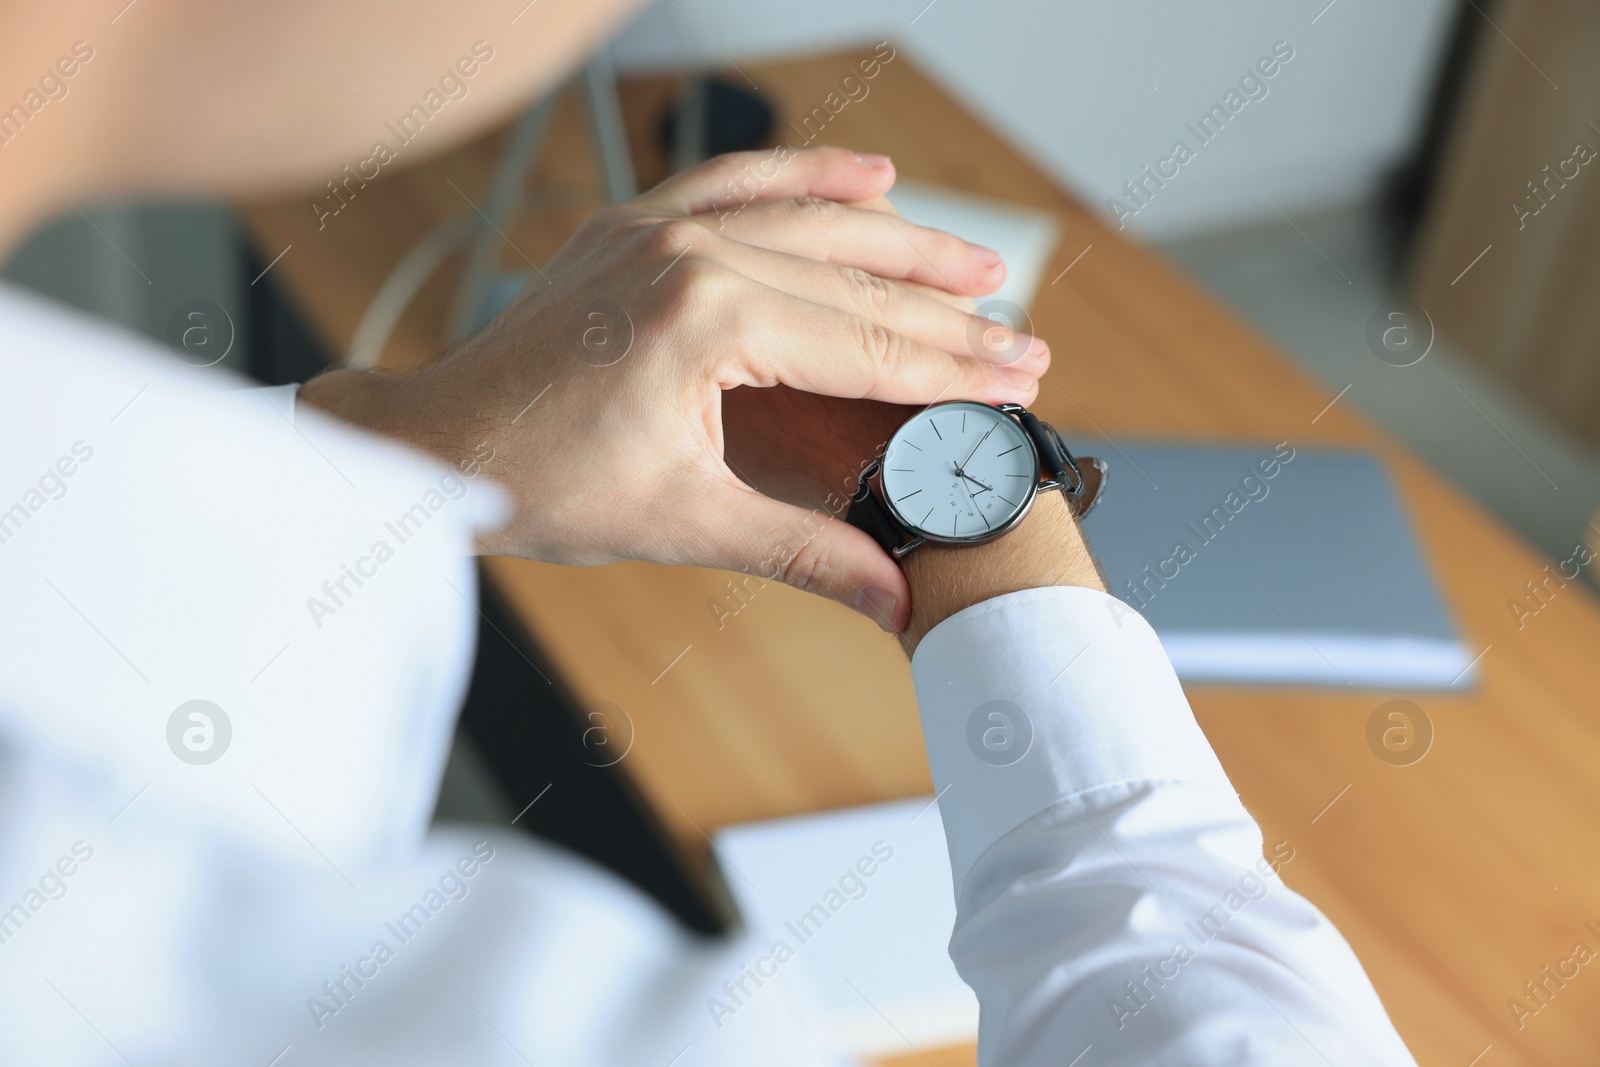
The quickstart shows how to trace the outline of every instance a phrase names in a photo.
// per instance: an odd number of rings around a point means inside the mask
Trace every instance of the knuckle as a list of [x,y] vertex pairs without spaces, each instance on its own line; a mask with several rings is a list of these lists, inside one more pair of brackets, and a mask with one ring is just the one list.
[[876,323],[861,319],[859,328],[860,336],[860,347],[867,365],[859,397],[880,396],[886,384],[894,380],[899,374],[907,349],[906,342],[898,334]]
[[662,266],[689,249],[696,249],[705,232],[698,224],[682,218],[670,218],[662,220],[653,220],[640,230],[640,240],[643,246],[642,251],[652,258],[663,258]]
[[802,223],[809,225],[819,224],[835,219],[841,211],[840,205],[829,199],[812,196],[796,197],[790,201],[791,209]]
[[788,560],[781,565],[780,578],[784,583],[802,591],[822,591],[825,584],[825,576],[829,571],[829,553],[813,530],[811,535]]
[[691,254],[685,257],[672,271],[686,268],[678,284],[700,302],[718,308],[729,307],[739,279],[735,273],[710,259]]
[[632,252],[646,286],[645,291],[664,303],[671,314],[678,315],[715,306],[728,294],[735,279],[707,250],[713,238],[699,224],[683,219],[673,218],[646,222],[636,230]]
[[874,367],[881,369],[893,361],[896,354],[897,342],[895,334],[883,325],[867,319],[857,319],[858,347]]
[[661,262],[666,269],[652,286],[668,304],[668,310],[674,317],[703,312],[718,314],[728,306],[735,279],[731,273],[712,260],[689,253],[667,268],[668,259]]
[[884,316],[894,307],[897,295],[894,286],[887,280],[868,271],[853,267],[843,267],[841,271],[844,281],[854,294],[857,304],[873,315]]

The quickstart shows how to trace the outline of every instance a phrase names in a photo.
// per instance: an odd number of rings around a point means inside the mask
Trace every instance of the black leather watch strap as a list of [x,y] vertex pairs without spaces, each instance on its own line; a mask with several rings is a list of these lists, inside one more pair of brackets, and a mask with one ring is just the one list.
[[1083,475],[1077,462],[1054,427],[1040,420],[1026,409],[1016,412],[1016,417],[1035,444],[1045,473],[1060,483],[1063,491],[1070,499],[1076,499],[1084,485]]
[[859,478],[857,487],[846,513],[846,520],[849,524],[865,531],[876,540],[885,551],[892,554],[894,549],[909,537],[909,533],[894,520],[872,489],[869,481],[870,469]]

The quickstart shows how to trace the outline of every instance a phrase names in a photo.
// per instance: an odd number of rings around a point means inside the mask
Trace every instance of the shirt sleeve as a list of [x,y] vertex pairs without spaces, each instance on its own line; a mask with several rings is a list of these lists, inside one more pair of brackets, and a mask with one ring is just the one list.
[[1283,884],[1277,872],[1295,856],[1293,841],[1264,846],[1260,829],[1242,805],[1198,725],[1156,635],[1139,613],[1097,590],[1054,587],[1013,593],[967,608],[930,631],[913,658],[913,674],[951,859],[957,908],[950,955],[981,1003],[979,1063],[1012,1067],[1129,1064],[1414,1064],[1345,939],[1314,906]]
[[250,389],[238,378],[188,367],[154,345],[0,286],[0,605],[0,749],[11,749],[105,805],[107,819],[127,804],[181,833],[223,839],[358,881],[362,870],[414,853],[425,832],[471,663],[476,624],[472,534],[503,521],[507,501],[497,486],[295,405],[294,389]]

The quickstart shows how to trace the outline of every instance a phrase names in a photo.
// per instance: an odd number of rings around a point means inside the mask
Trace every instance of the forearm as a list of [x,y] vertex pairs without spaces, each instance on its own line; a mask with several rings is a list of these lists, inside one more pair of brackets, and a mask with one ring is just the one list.
[[420,375],[389,375],[361,370],[335,369],[307,381],[297,393],[298,402],[316,407],[346,422],[434,453],[447,462],[454,462],[456,457],[442,454],[453,450],[439,424],[439,414],[427,400],[427,391],[420,387]]
[[1040,493],[1025,521],[1005,536],[984,545],[952,548],[929,543],[908,554],[903,565],[912,591],[912,616],[900,640],[908,655],[913,654],[923,637],[936,625],[965,608],[1011,592],[1055,586],[1080,587],[1104,592],[1106,585],[1077,521],[1072,517],[1062,492]]
[[[498,528],[481,530],[473,541],[476,552],[487,555],[515,555],[566,563],[602,562],[579,554],[572,546],[572,539],[535,524],[535,516],[560,512],[555,503],[567,495],[561,488],[571,483],[571,466],[530,449],[518,433],[517,412],[531,407],[523,395],[506,383],[481,379],[481,368],[469,360],[445,360],[408,375],[388,375],[367,371],[333,370],[305,383],[297,398],[361,429],[381,434],[430,455],[454,469],[464,479],[487,478],[508,491],[513,506],[507,522]],[[522,476],[535,471],[542,477],[537,484]],[[534,501],[536,491],[546,493],[542,508]]]
[[1156,636],[1141,616],[1106,595],[1085,540],[1054,493],[1016,531],[986,546],[911,553],[913,675],[951,857],[958,912],[950,953],[982,1005],[980,1056],[984,1063],[1019,1067],[1070,1062],[1092,1043],[1094,1062],[1110,1064],[1245,1064],[1317,1061],[1317,1049],[1338,1062],[1411,1063],[1359,964],[1335,928],[1275,874],[1294,855],[1293,842],[1275,842],[1264,858],[1261,831],[1240,802],[1197,724]]

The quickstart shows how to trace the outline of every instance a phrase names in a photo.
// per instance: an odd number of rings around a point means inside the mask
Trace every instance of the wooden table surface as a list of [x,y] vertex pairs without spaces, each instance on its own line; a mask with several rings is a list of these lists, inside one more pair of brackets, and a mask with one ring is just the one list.
[[[1583,943],[1600,952],[1600,859],[1600,609],[1577,584],[1557,592],[1521,627],[1507,603],[1541,578],[1545,561],[1465,497],[1298,370],[1275,348],[1153,254],[1111,231],[900,56],[827,126],[824,141],[891,154],[903,177],[997,197],[1054,212],[1065,232],[1031,315],[1056,356],[1036,409],[1049,421],[1102,442],[1111,461],[1124,438],[1363,447],[1380,456],[1394,477],[1443,595],[1479,661],[1481,684],[1470,695],[1187,686],[1197,717],[1269,841],[1288,840],[1296,850],[1283,878],[1327,912],[1353,945],[1421,1065],[1575,1064],[1600,1062],[1600,963],[1581,970],[1541,1006],[1523,988]],[[724,573],[634,564],[584,570],[497,559],[491,569],[580,699],[613,701],[630,716],[636,737],[625,764],[686,847],[704,854],[708,832],[727,824],[929,793],[931,787],[906,662],[892,639],[840,607],[769,584],[720,625],[715,604],[731,606]],[[294,244],[275,269],[331,343],[343,348],[381,278],[425,229],[484,192],[501,134],[371,185],[320,233],[305,197],[247,207],[248,224],[266,259]],[[559,109],[534,185],[539,191],[510,235],[507,267],[544,259],[601,199],[584,128],[570,98]],[[870,46],[832,56],[745,68],[782,120],[812,112]],[[1417,702],[1436,732],[1427,757],[1407,767],[1386,764],[1367,747],[1367,721],[1379,703],[1401,695]],[[387,366],[412,366],[437,354],[451,271],[422,293],[384,357]],[[673,84],[655,79],[627,82],[622,91],[642,183],[666,174],[654,129]],[[904,1063],[970,1062],[971,1051],[907,1050]],[[1537,1012],[1517,1025],[1507,1001],[1520,996]]]

